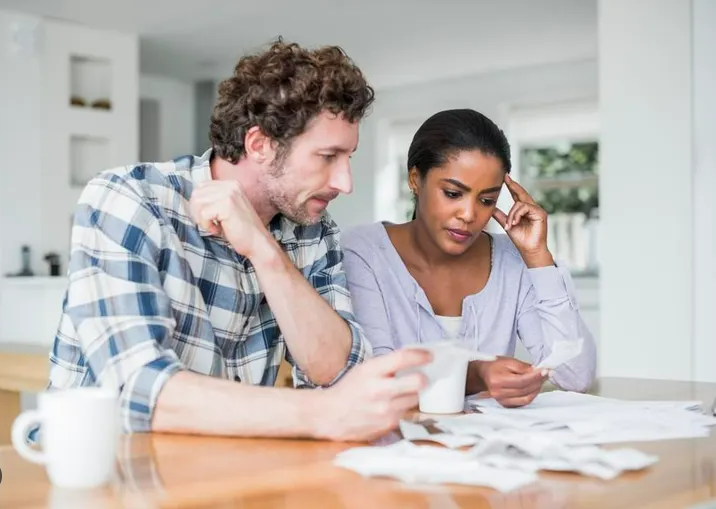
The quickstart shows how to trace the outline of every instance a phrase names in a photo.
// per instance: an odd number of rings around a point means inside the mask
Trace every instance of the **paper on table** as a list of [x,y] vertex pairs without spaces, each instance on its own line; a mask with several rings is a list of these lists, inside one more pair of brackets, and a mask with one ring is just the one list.
[[[699,402],[659,401],[626,401],[564,391],[554,391],[538,395],[532,403],[520,408],[505,408],[493,399],[470,399],[468,404],[478,407],[480,414],[471,414],[474,424],[487,424],[497,429],[501,421],[510,420],[512,425],[503,425],[500,429],[521,429],[527,432],[550,432],[561,439],[566,444],[600,444],[633,441],[645,441],[708,436],[710,427],[716,425],[716,418],[689,409],[700,407]],[[469,434],[469,421],[462,422],[463,430],[447,421],[453,433]],[[437,427],[444,430],[442,421],[438,421]]]
[[552,346],[551,352],[548,356],[535,366],[536,369],[555,369],[565,363],[577,356],[581,353],[584,341],[583,337],[575,340],[568,340],[555,341]]
[[431,434],[423,425],[408,421],[400,421],[399,426],[402,435],[405,440],[412,441],[429,441],[438,443],[450,448],[457,448],[476,444],[480,439],[474,436],[464,435],[459,435],[447,433]]
[[360,447],[346,450],[336,456],[334,463],[338,466],[352,470],[364,476],[387,476],[411,483],[450,483],[490,487],[502,492],[508,492],[538,480],[535,472],[506,468],[495,468],[487,466],[466,452],[430,446],[418,446],[404,440],[391,445],[382,447]]
[[603,422],[617,418],[634,417],[642,417],[646,415],[658,415],[661,421],[681,423],[697,423],[705,425],[716,425],[716,418],[684,408],[694,408],[697,403],[692,401],[685,402],[663,401],[631,401],[608,398],[573,392],[556,390],[539,394],[530,404],[517,408],[505,408],[493,398],[469,399],[467,403],[478,408],[481,412],[521,419],[526,418],[536,421],[560,422],[565,423],[579,421]]
[[593,446],[569,447],[547,437],[539,437],[514,433],[510,433],[492,437],[476,446],[469,452],[487,464],[500,468],[517,468],[529,471],[546,470],[572,471],[605,479],[612,479],[627,470],[640,470],[658,462],[658,457],[632,449],[606,450]]

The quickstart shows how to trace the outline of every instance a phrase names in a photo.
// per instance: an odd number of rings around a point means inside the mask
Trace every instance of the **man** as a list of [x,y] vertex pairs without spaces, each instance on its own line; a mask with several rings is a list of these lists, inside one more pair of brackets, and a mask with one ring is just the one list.
[[[118,391],[123,428],[127,432],[159,431],[242,436],[296,436],[343,440],[369,440],[393,428],[403,413],[415,405],[425,379],[417,373],[395,377],[396,373],[430,361],[426,352],[406,351],[360,364],[371,350],[354,318],[344,275],[337,227],[325,210],[331,200],[352,190],[349,158],[358,145],[358,125],[375,97],[359,69],[335,46],[311,51],[279,40],[263,53],[241,58],[230,78],[221,83],[210,129],[211,149],[200,157],[184,157],[171,162],[137,165],[105,171],[89,183],[78,203],[73,230],[70,281],[51,358],[50,390],[100,384]],[[284,357],[293,365],[294,383],[299,387],[319,387],[324,390],[300,391],[271,387]]]

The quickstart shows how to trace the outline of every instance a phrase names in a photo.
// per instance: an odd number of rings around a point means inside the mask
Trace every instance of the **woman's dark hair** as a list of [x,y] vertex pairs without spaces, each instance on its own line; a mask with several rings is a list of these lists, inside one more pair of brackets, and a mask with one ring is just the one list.
[[[474,110],[468,109],[454,109],[439,112],[428,118],[420,127],[414,136],[408,151],[407,167],[409,171],[415,168],[423,179],[431,169],[443,166],[452,157],[457,156],[460,152],[478,150],[487,155],[495,156],[501,161],[503,168],[508,174],[511,170],[510,149],[508,141],[503,131],[486,116]],[[412,217],[416,217],[415,209]]]

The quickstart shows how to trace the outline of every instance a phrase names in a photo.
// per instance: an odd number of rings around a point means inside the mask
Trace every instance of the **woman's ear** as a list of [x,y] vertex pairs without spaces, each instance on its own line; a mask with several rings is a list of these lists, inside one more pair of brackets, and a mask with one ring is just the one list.
[[421,182],[420,172],[414,167],[409,170],[408,179],[408,183],[410,188],[413,195],[417,198]]

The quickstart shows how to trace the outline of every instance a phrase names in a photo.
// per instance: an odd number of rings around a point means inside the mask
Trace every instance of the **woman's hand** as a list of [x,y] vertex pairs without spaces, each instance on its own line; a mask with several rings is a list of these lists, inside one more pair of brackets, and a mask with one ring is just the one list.
[[475,361],[477,372],[490,396],[506,407],[519,407],[531,403],[540,392],[543,384],[549,376],[549,371],[536,369],[531,365],[510,357],[499,357],[494,361]]
[[506,174],[504,181],[515,202],[508,215],[496,207],[493,213],[493,217],[505,230],[529,268],[548,266],[554,264],[553,258],[547,246],[547,214],[532,198],[523,187]]

